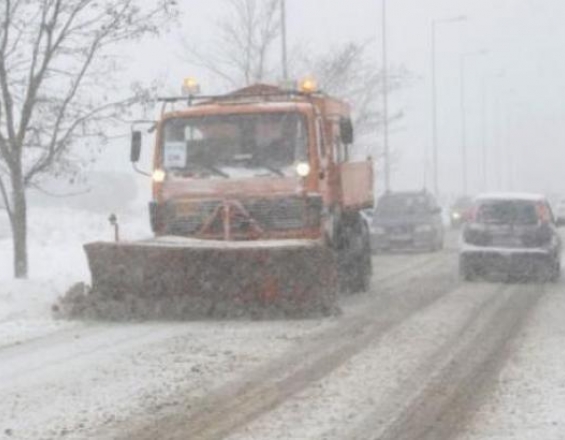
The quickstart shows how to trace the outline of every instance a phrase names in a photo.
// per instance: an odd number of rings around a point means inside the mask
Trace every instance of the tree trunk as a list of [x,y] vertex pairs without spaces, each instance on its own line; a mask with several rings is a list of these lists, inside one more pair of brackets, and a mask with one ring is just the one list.
[[18,279],[25,279],[28,275],[27,235],[27,206],[25,188],[23,182],[17,176],[13,176],[12,182],[13,194],[13,209],[10,217],[12,230],[13,242],[13,250],[14,276]]

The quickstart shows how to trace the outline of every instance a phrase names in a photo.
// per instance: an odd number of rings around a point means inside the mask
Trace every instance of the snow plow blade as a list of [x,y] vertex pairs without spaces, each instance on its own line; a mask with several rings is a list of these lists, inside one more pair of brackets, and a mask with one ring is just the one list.
[[136,319],[195,319],[211,317],[232,318],[241,316],[262,317],[268,316],[303,317],[322,314],[327,315],[336,312],[337,284],[336,265],[332,251],[318,241],[302,240],[229,242],[187,239],[175,237],[163,237],[151,240],[128,243],[89,243],[84,246],[92,277],[92,287],[81,294],[68,294],[75,298],[61,305],[69,316],[113,320]]

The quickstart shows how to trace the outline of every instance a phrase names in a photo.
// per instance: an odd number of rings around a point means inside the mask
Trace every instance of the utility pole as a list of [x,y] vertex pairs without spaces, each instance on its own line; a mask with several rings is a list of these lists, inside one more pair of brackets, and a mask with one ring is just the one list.
[[446,19],[436,19],[432,20],[431,29],[431,59],[432,91],[432,154],[433,176],[433,187],[434,193],[437,197],[439,194],[439,158],[437,112],[437,93],[436,60],[436,40],[437,24],[445,24],[465,21],[467,17],[463,15]]
[[462,172],[462,189],[463,195],[468,195],[467,154],[466,127],[466,116],[465,93],[465,55],[462,55],[460,59],[460,106],[461,128],[461,150]]
[[438,153],[438,142],[437,111],[437,94],[436,71],[436,25],[437,21],[433,19],[431,29],[431,49],[432,83],[432,153],[433,175],[433,188],[436,198],[439,194],[439,176]]
[[488,163],[487,156],[488,152],[487,139],[487,82],[486,78],[483,78],[482,86],[481,99],[481,111],[482,153],[482,190],[483,192],[487,191],[488,187],[488,176],[487,169]]
[[383,78],[382,82],[383,86],[382,92],[383,96],[383,144],[384,166],[384,186],[387,193],[391,188],[390,161],[389,139],[388,126],[388,70],[387,65],[388,61],[387,46],[387,28],[386,5],[386,0],[382,0],[382,50]]
[[465,97],[466,89],[465,91],[466,83],[465,85],[466,77],[466,66],[465,62],[467,58],[474,56],[480,56],[485,55],[489,52],[485,50],[480,50],[482,51],[461,54],[460,59],[460,97],[461,119],[461,149],[462,171],[462,187],[463,195],[468,195],[468,167],[467,134],[466,109]]
[[285,82],[288,81],[288,73],[287,50],[287,39],[286,16],[286,0],[281,0],[280,8],[281,10],[281,28],[282,50],[282,69],[283,79]]
[[[487,191],[491,186],[495,185],[495,177],[492,171],[496,169],[493,159],[493,166],[489,168],[489,134],[489,102],[490,104],[491,112],[490,112],[492,123],[495,124],[495,120],[497,116],[498,103],[494,100],[495,95],[493,86],[494,81],[504,77],[506,72],[502,71],[494,75],[485,75],[482,80],[481,107],[482,154],[482,190]],[[493,156],[497,146],[497,140],[495,135],[495,139],[491,143],[494,148],[491,148],[491,153]],[[495,173],[499,176],[501,173]]]

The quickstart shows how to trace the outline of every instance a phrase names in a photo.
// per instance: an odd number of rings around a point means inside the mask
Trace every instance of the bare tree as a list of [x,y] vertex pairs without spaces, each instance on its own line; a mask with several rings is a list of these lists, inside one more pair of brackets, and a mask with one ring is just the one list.
[[0,10],[0,194],[9,216],[14,244],[14,273],[17,278],[26,278],[28,270],[27,241],[27,211],[26,188],[36,184],[42,175],[63,173],[74,167],[78,158],[71,154],[71,146],[80,140],[81,144],[92,143],[104,134],[107,121],[117,117],[124,108],[135,102],[137,98],[120,98],[120,93],[110,86],[120,66],[113,50],[119,45],[159,31],[175,14],[175,0],[153,0],[150,7],[138,0],[3,0]]
[[[279,76],[280,57],[276,56],[278,48],[274,45],[281,36],[280,9],[280,0],[224,0],[228,6],[227,14],[216,23],[216,39],[200,50],[201,45],[190,45],[184,41],[186,62],[204,68],[210,72],[219,80],[231,88],[237,88],[259,82],[275,82]],[[382,97],[382,72],[376,63],[371,62],[369,51],[371,45],[367,43],[349,42],[321,54],[309,49],[307,55],[303,47],[292,50],[291,71],[298,77],[303,77],[307,73],[313,74],[318,80],[324,91],[352,103],[357,133],[361,136],[377,133],[383,126],[383,117],[380,104]],[[406,85],[409,75],[403,68],[394,68],[389,74],[389,90],[393,91]],[[389,117],[389,123],[402,118],[401,111]],[[378,156],[378,149],[374,146],[373,153]]]
[[273,46],[281,34],[280,9],[280,0],[224,0],[228,7],[225,16],[219,20],[216,27],[215,40],[202,50],[195,46],[184,42],[186,56],[185,61],[204,68],[211,72],[230,88],[237,88],[272,79],[274,71],[271,59]]
[[[281,58],[276,55],[278,50],[274,43],[281,37],[280,0],[224,0],[229,6],[227,13],[216,25],[216,39],[202,50],[185,42],[185,62],[205,68],[224,84],[232,88],[237,88],[259,82],[277,82]],[[302,46],[294,49],[291,54],[290,70],[297,79],[311,73],[317,80],[324,92],[342,99],[352,104],[355,128],[359,138],[367,144],[373,157],[379,159],[382,154],[377,135],[383,126],[382,99],[383,71],[369,54],[373,46],[367,42],[347,42],[341,45],[334,46],[325,53],[307,50]],[[388,91],[392,92],[406,86],[411,76],[404,68],[389,68],[388,79]],[[397,122],[404,116],[401,110],[389,115],[389,123]],[[392,156],[397,160],[399,152],[393,151]]]
[[[372,46],[367,43],[348,42],[340,46],[334,47],[326,53],[315,56],[304,57],[298,65],[310,70],[318,80],[322,89],[329,94],[340,98],[352,104],[354,123],[359,138],[370,138],[373,153],[377,158],[380,153],[374,142],[376,135],[383,127],[384,118],[381,104],[383,87],[383,73],[377,64],[372,62],[368,52]],[[389,68],[388,89],[389,93],[405,87],[410,78],[409,73],[403,68]],[[389,116],[389,123],[396,122],[404,116],[401,110]]]

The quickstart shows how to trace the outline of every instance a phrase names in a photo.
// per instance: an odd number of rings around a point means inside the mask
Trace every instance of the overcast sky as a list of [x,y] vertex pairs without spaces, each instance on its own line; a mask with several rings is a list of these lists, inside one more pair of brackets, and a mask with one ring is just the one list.
[[[393,186],[399,189],[422,187],[427,169],[429,187],[431,183],[431,130],[430,33],[432,20],[467,15],[466,22],[439,25],[437,29],[437,53],[440,186],[444,193],[458,193],[462,189],[460,69],[461,55],[486,50],[486,54],[466,57],[465,68],[467,133],[469,184],[471,192],[484,190],[481,171],[483,143],[487,150],[487,190],[520,190],[565,193],[565,47],[565,2],[561,0],[388,0],[388,20],[389,64],[406,66],[416,77],[410,87],[390,98],[392,107],[405,110],[406,118],[391,132],[391,146],[400,152],[401,158],[393,177]],[[289,37],[289,46],[303,45],[322,52],[344,40],[372,41],[376,58],[381,56],[381,0],[287,0]],[[214,85],[205,73],[180,61],[181,47],[176,44],[177,32],[173,32],[162,39],[146,44],[131,57],[134,75],[145,81],[159,77],[175,88],[186,75],[193,74],[202,77],[204,86],[213,89]],[[214,20],[220,16],[225,4],[222,0],[183,0],[182,34],[193,41],[204,42],[211,37]],[[485,98],[485,131],[482,123],[483,91]]]

